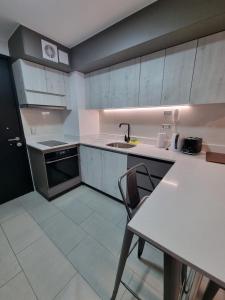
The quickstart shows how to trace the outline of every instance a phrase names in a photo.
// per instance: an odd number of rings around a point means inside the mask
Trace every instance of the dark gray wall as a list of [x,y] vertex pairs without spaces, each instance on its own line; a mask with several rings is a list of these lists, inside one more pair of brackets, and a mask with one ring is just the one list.
[[85,73],[136,57],[191,40],[220,31],[225,30],[225,0],[160,0],[134,14],[94,36],[86,41],[72,48],[71,54],[72,64],[72,69],[80,71]]
[[71,72],[71,67],[61,63],[52,62],[43,58],[42,55],[41,39],[46,40],[56,45],[59,49],[68,53],[70,58],[70,49],[44,36],[21,25],[16,30],[10,38],[8,43],[10,56],[14,59],[22,58],[23,59],[38,63],[39,64],[67,72]]

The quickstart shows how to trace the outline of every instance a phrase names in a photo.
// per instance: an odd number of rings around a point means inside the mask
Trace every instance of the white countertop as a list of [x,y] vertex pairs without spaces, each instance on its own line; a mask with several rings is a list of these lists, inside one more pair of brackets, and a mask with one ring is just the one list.
[[[160,183],[129,224],[129,228],[163,250],[178,258],[209,276],[225,287],[225,176],[225,165],[211,163],[205,162],[205,155],[190,156],[175,152],[168,151],[164,149],[159,149],[154,146],[144,144],[140,144],[133,148],[127,149],[116,149],[105,145],[116,140],[97,137],[85,137],[75,140],[70,140],[68,145],[80,144],[98,147],[105,149],[149,157],[172,161],[175,163]],[[34,142],[27,142],[30,146],[44,150],[51,149]]]
[[225,287],[225,180],[225,166],[219,164],[209,163],[203,160],[186,159],[177,161],[166,175],[129,224],[129,228],[166,252],[201,271]]

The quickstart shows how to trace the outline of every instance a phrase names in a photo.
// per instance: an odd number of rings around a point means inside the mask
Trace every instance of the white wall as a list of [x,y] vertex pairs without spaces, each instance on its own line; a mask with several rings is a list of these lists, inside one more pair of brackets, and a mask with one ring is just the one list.
[[0,54],[9,55],[8,44],[8,42],[6,41],[0,40]]
[[[203,138],[205,144],[225,145],[225,104],[213,104],[207,105],[191,106],[187,108],[180,108],[180,120],[178,124],[178,131],[186,136],[198,136]],[[100,113],[100,133],[124,134],[124,129],[119,129],[118,124],[121,122],[129,122],[131,125],[131,134],[135,136],[141,136],[151,138],[155,138],[160,129],[160,124],[163,123],[163,113],[165,109],[156,108],[151,110],[142,110],[131,111],[127,110],[123,111],[106,111]]]
[[64,117],[61,111],[44,109],[34,108],[23,108],[21,109],[20,109],[23,125],[24,131],[26,138],[34,138],[34,140],[37,136],[50,135],[59,135],[57,136],[63,135],[63,131]]

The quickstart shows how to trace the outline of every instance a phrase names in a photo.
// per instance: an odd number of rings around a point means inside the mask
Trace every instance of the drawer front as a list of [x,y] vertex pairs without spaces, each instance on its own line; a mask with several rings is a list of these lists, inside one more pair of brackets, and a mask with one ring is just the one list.
[[[149,177],[143,174],[137,173],[137,183],[139,188],[141,188],[145,189],[150,192],[152,192],[154,188],[152,186],[150,182]],[[161,179],[156,178],[152,177],[153,185],[154,183],[155,187],[160,183]]]
[[151,194],[152,193],[148,191],[140,188],[138,189],[140,198],[141,199],[146,196],[150,196]]
[[[150,175],[155,176],[161,178],[163,178],[172,166],[174,164],[171,162],[169,162],[152,159],[143,158],[141,157],[128,155],[128,169],[138,164],[143,163],[145,164],[149,171]],[[138,171],[145,173],[146,173],[145,169],[144,167],[140,167]]]

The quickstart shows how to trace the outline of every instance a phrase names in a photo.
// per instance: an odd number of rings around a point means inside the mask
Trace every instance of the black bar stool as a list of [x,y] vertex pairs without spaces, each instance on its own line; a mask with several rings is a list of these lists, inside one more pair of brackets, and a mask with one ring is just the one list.
[[204,293],[202,300],[210,300],[214,299],[214,298],[219,291],[219,290],[221,287],[217,284],[214,282],[210,280]]
[[[145,240],[139,237],[138,241],[134,245],[130,251],[130,248],[134,234],[127,229],[127,225],[139,208],[144,202],[148,196],[141,199],[138,191],[137,178],[136,172],[140,167],[145,169],[146,173],[148,176],[150,185],[154,191],[155,186],[147,168],[143,163],[142,163],[135,166],[130,169],[119,178],[118,184],[120,191],[127,213],[127,222],[123,242],[117,273],[115,282],[114,289],[111,299],[115,299],[121,282],[125,287],[127,289],[132,293],[135,298],[140,299],[136,294],[136,293],[132,291],[126,283],[121,280],[126,262],[127,259],[137,245],[138,243],[138,257],[140,258],[144,250]],[[126,178],[127,193],[124,192],[123,184],[125,181]]]
[[[127,259],[137,245],[138,243],[138,257],[140,258],[143,252],[145,243],[144,239],[139,237],[138,241],[134,245],[130,250],[131,245],[134,233],[129,230],[128,229],[127,225],[144,202],[149,196],[146,196],[141,199],[138,191],[137,178],[137,169],[144,168],[147,175],[149,179],[149,183],[154,191],[155,186],[147,167],[145,164],[142,163],[135,166],[130,169],[119,178],[118,183],[122,198],[126,208],[127,214],[127,220],[122,247],[116,276],[113,293],[111,298],[112,300],[116,299],[117,293],[121,282],[129,291],[130,291],[135,298],[141,300],[138,296],[126,283],[122,281],[122,277],[125,266]],[[182,265],[180,274],[182,286],[185,287],[187,276],[187,267],[184,265]],[[124,192],[125,188],[123,184],[126,178],[126,187],[127,193]]]

